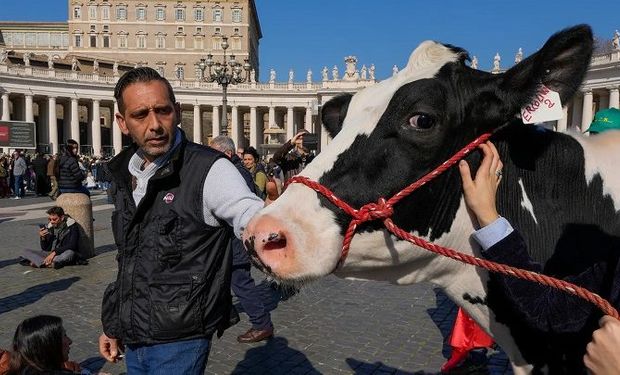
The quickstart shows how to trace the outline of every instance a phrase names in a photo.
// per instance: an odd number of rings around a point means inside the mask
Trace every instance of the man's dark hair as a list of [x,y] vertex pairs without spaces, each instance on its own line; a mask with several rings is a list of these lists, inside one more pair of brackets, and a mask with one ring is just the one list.
[[63,208],[58,206],[54,206],[47,210],[46,213],[49,215],[64,216],[65,214]]
[[63,346],[64,331],[61,318],[55,316],[45,315],[40,315],[26,319],[19,324],[15,332],[13,340],[13,350],[11,356],[8,374],[16,374],[31,373],[27,370],[35,370],[36,373],[55,373],[63,369],[62,365],[64,361]]
[[167,88],[170,101],[174,104],[176,101],[172,87],[168,80],[160,75],[157,71],[149,67],[139,67],[129,71],[122,76],[117,83],[114,90],[114,96],[117,102],[120,114],[124,114],[125,108],[122,95],[124,91],[129,85],[140,82],[145,83],[153,81],[159,81],[165,84]]
[[77,146],[78,144],[78,142],[72,139],[67,139],[66,144],[67,142],[67,145]]

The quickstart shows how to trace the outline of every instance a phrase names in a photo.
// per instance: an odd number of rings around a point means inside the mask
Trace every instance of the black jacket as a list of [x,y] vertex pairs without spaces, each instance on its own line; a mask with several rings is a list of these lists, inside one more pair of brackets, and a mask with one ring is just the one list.
[[159,168],[149,181],[146,193],[137,208],[132,197],[131,176],[128,170],[129,162],[137,146],[125,150],[108,163],[113,185],[112,189],[115,207],[112,217],[112,227],[118,250],[119,271],[116,282],[109,285],[103,296],[102,319],[104,331],[108,336],[122,339],[125,344],[155,344],[211,336],[215,331],[221,332],[239,319],[232,308],[230,289],[232,258],[231,246],[232,230],[226,223],[214,228],[205,224],[202,209],[204,180],[213,163],[223,155],[207,147],[188,142],[183,133],[183,141],[174,151],[169,161]]
[[68,250],[72,250],[79,254],[79,229],[74,219],[65,214],[66,226],[67,227],[62,230],[48,226],[49,233],[46,237],[40,238],[40,245],[42,250],[48,252],[54,250],[57,256]]
[[[587,344],[591,339],[593,331],[598,327],[597,323],[602,314],[598,307],[578,297],[573,296],[563,291],[525,280],[499,274],[491,274],[491,279],[499,289],[494,289],[503,301],[503,305],[515,313],[515,320],[523,323],[521,333],[529,331],[528,336],[541,338],[535,343],[542,346],[538,353],[542,358],[532,360],[547,366],[551,374],[561,373],[580,374],[586,373],[582,360]],[[609,249],[592,249],[591,254],[592,260],[587,262],[582,259],[572,259],[580,264],[579,271],[572,274],[554,276],[587,289],[608,300],[616,309],[620,309],[620,251],[617,238],[609,238]],[[489,260],[539,273],[547,273],[541,264],[534,262],[529,255],[523,238],[516,230],[484,252],[483,256]],[[551,258],[547,263],[546,267],[555,259]],[[495,299],[491,293],[489,298]]]
[[65,188],[70,189],[78,188],[82,186],[82,182],[86,176],[79,166],[77,157],[73,155],[68,151],[60,156],[58,163],[58,186],[61,190]]

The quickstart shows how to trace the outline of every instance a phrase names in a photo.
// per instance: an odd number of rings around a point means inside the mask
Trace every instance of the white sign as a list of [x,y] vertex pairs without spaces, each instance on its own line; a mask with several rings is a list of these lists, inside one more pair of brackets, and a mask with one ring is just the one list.
[[562,119],[564,115],[560,97],[558,92],[553,91],[544,85],[541,85],[536,95],[529,104],[525,105],[521,110],[521,118],[524,124],[532,124],[558,120]]

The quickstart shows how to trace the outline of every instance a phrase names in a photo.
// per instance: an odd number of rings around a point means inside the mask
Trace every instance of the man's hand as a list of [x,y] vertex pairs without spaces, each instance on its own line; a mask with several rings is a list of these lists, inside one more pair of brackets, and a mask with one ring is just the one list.
[[296,144],[297,140],[301,137],[307,133],[307,131],[305,130],[300,130],[291,140],[291,144]]
[[52,264],[54,259],[56,256],[56,252],[54,251],[52,251],[44,260],[43,264],[48,267]]
[[618,374],[620,367],[620,351],[617,349],[620,348],[620,321],[610,316],[605,316],[599,322],[600,328],[593,333],[592,340],[587,346],[587,351],[584,357],[584,363],[592,375],[607,375]]
[[115,363],[122,359],[121,354],[124,349],[122,344],[120,340],[112,338],[109,338],[106,334],[102,334],[99,338],[99,352],[107,361]]
[[476,173],[475,179],[472,180],[469,166],[467,162],[463,160],[459,163],[459,169],[462,179],[465,201],[468,207],[475,215],[481,228],[490,224],[499,217],[496,207],[496,194],[501,178],[501,172],[503,165],[499,157],[497,150],[493,144],[489,141],[479,146],[484,155],[481,164]]
[[45,228],[40,228],[39,231],[39,235],[42,239],[43,238],[49,234],[49,233],[48,229],[44,227]]

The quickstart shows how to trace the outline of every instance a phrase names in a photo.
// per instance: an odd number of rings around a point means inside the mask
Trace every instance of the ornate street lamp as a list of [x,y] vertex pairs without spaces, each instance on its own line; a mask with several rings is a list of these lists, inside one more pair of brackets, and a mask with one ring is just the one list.
[[201,79],[206,82],[217,82],[222,88],[223,94],[222,98],[223,110],[223,115],[221,119],[221,135],[227,135],[227,128],[228,124],[227,115],[227,88],[229,84],[236,84],[245,82],[248,78],[251,67],[248,58],[244,59],[244,63],[242,64],[236,61],[234,53],[230,55],[227,60],[226,50],[229,48],[228,39],[225,35],[222,38],[221,47],[224,52],[222,62],[214,62],[212,54],[208,54],[206,59],[202,57],[197,65],[201,71]]

